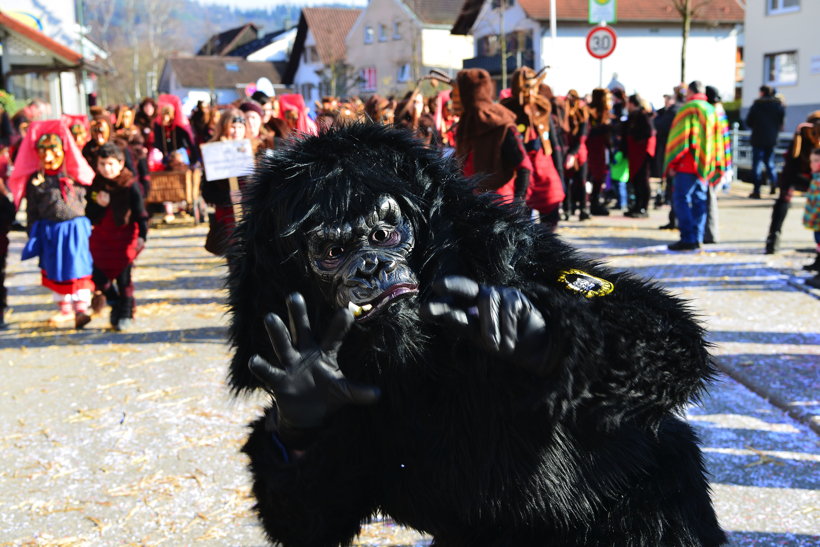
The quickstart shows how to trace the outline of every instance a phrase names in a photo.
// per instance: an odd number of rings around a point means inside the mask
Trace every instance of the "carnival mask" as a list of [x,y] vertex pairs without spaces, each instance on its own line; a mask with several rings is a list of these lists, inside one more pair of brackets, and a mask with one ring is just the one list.
[[170,105],[164,105],[161,109],[160,113],[161,117],[162,125],[169,128],[172,124],[174,119],[175,113],[174,107]]
[[98,119],[92,121],[90,127],[91,137],[98,145],[102,145],[109,141],[110,129],[108,122],[104,120]]
[[58,135],[50,133],[41,136],[38,140],[36,146],[41,165],[45,170],[52,171],[56,171],[62,166],[64,158],[64,151],[62,141]]
[[134,119],[134,115],[132,110],[128,108],[124,108],[121,113],[119,123],[120,128],[125,129],[130,129],[133,123]]
[[71,126],[70,130],[77,146],[81,148],[85,145],[88,140],[88,134],[84,124],[78,123]]

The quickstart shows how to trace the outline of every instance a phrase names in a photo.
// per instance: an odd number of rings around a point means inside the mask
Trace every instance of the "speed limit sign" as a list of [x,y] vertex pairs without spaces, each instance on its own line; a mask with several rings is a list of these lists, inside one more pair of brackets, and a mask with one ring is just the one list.
[[599,26],[592,29],[588,34],[586,40],[586,46],[587,50],[592,57],[599,59],[604,59],[613,53],[617,42],[617,36],[614,30],[608,26]]

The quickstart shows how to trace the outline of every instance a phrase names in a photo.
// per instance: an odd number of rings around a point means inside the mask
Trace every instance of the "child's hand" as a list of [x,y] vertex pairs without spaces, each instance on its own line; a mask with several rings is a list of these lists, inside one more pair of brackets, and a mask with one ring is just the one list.
[[136,253],[138,254],[144,249],[145,245],[145,239],[140,237],[137,239],[136,248]]
[[105,207],[109,205],[110,201],[110,194],[105,191],[98,191],[96,195],[96,201],[99,206]]

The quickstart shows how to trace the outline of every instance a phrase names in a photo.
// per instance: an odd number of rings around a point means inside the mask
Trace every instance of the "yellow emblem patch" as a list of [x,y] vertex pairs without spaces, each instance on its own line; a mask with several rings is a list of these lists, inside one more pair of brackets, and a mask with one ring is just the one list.
[[615,286],[611,282],[591,275],[585,272],[574,269],[561,271],[557,280],[570,290],[578,293],[588,298],[604,296],[613,292]]

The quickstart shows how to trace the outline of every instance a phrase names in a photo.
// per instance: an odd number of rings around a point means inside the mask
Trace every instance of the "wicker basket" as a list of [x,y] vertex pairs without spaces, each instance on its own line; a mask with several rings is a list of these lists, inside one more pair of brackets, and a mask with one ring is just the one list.
[[199,170],[169,171],[165,172],[161,171],[152,172],[150,182],[150,190],[145,203],[181,202],[184,201],[190,206],[193,204],[194,200],[199,194],[199,190],[201,174]]

